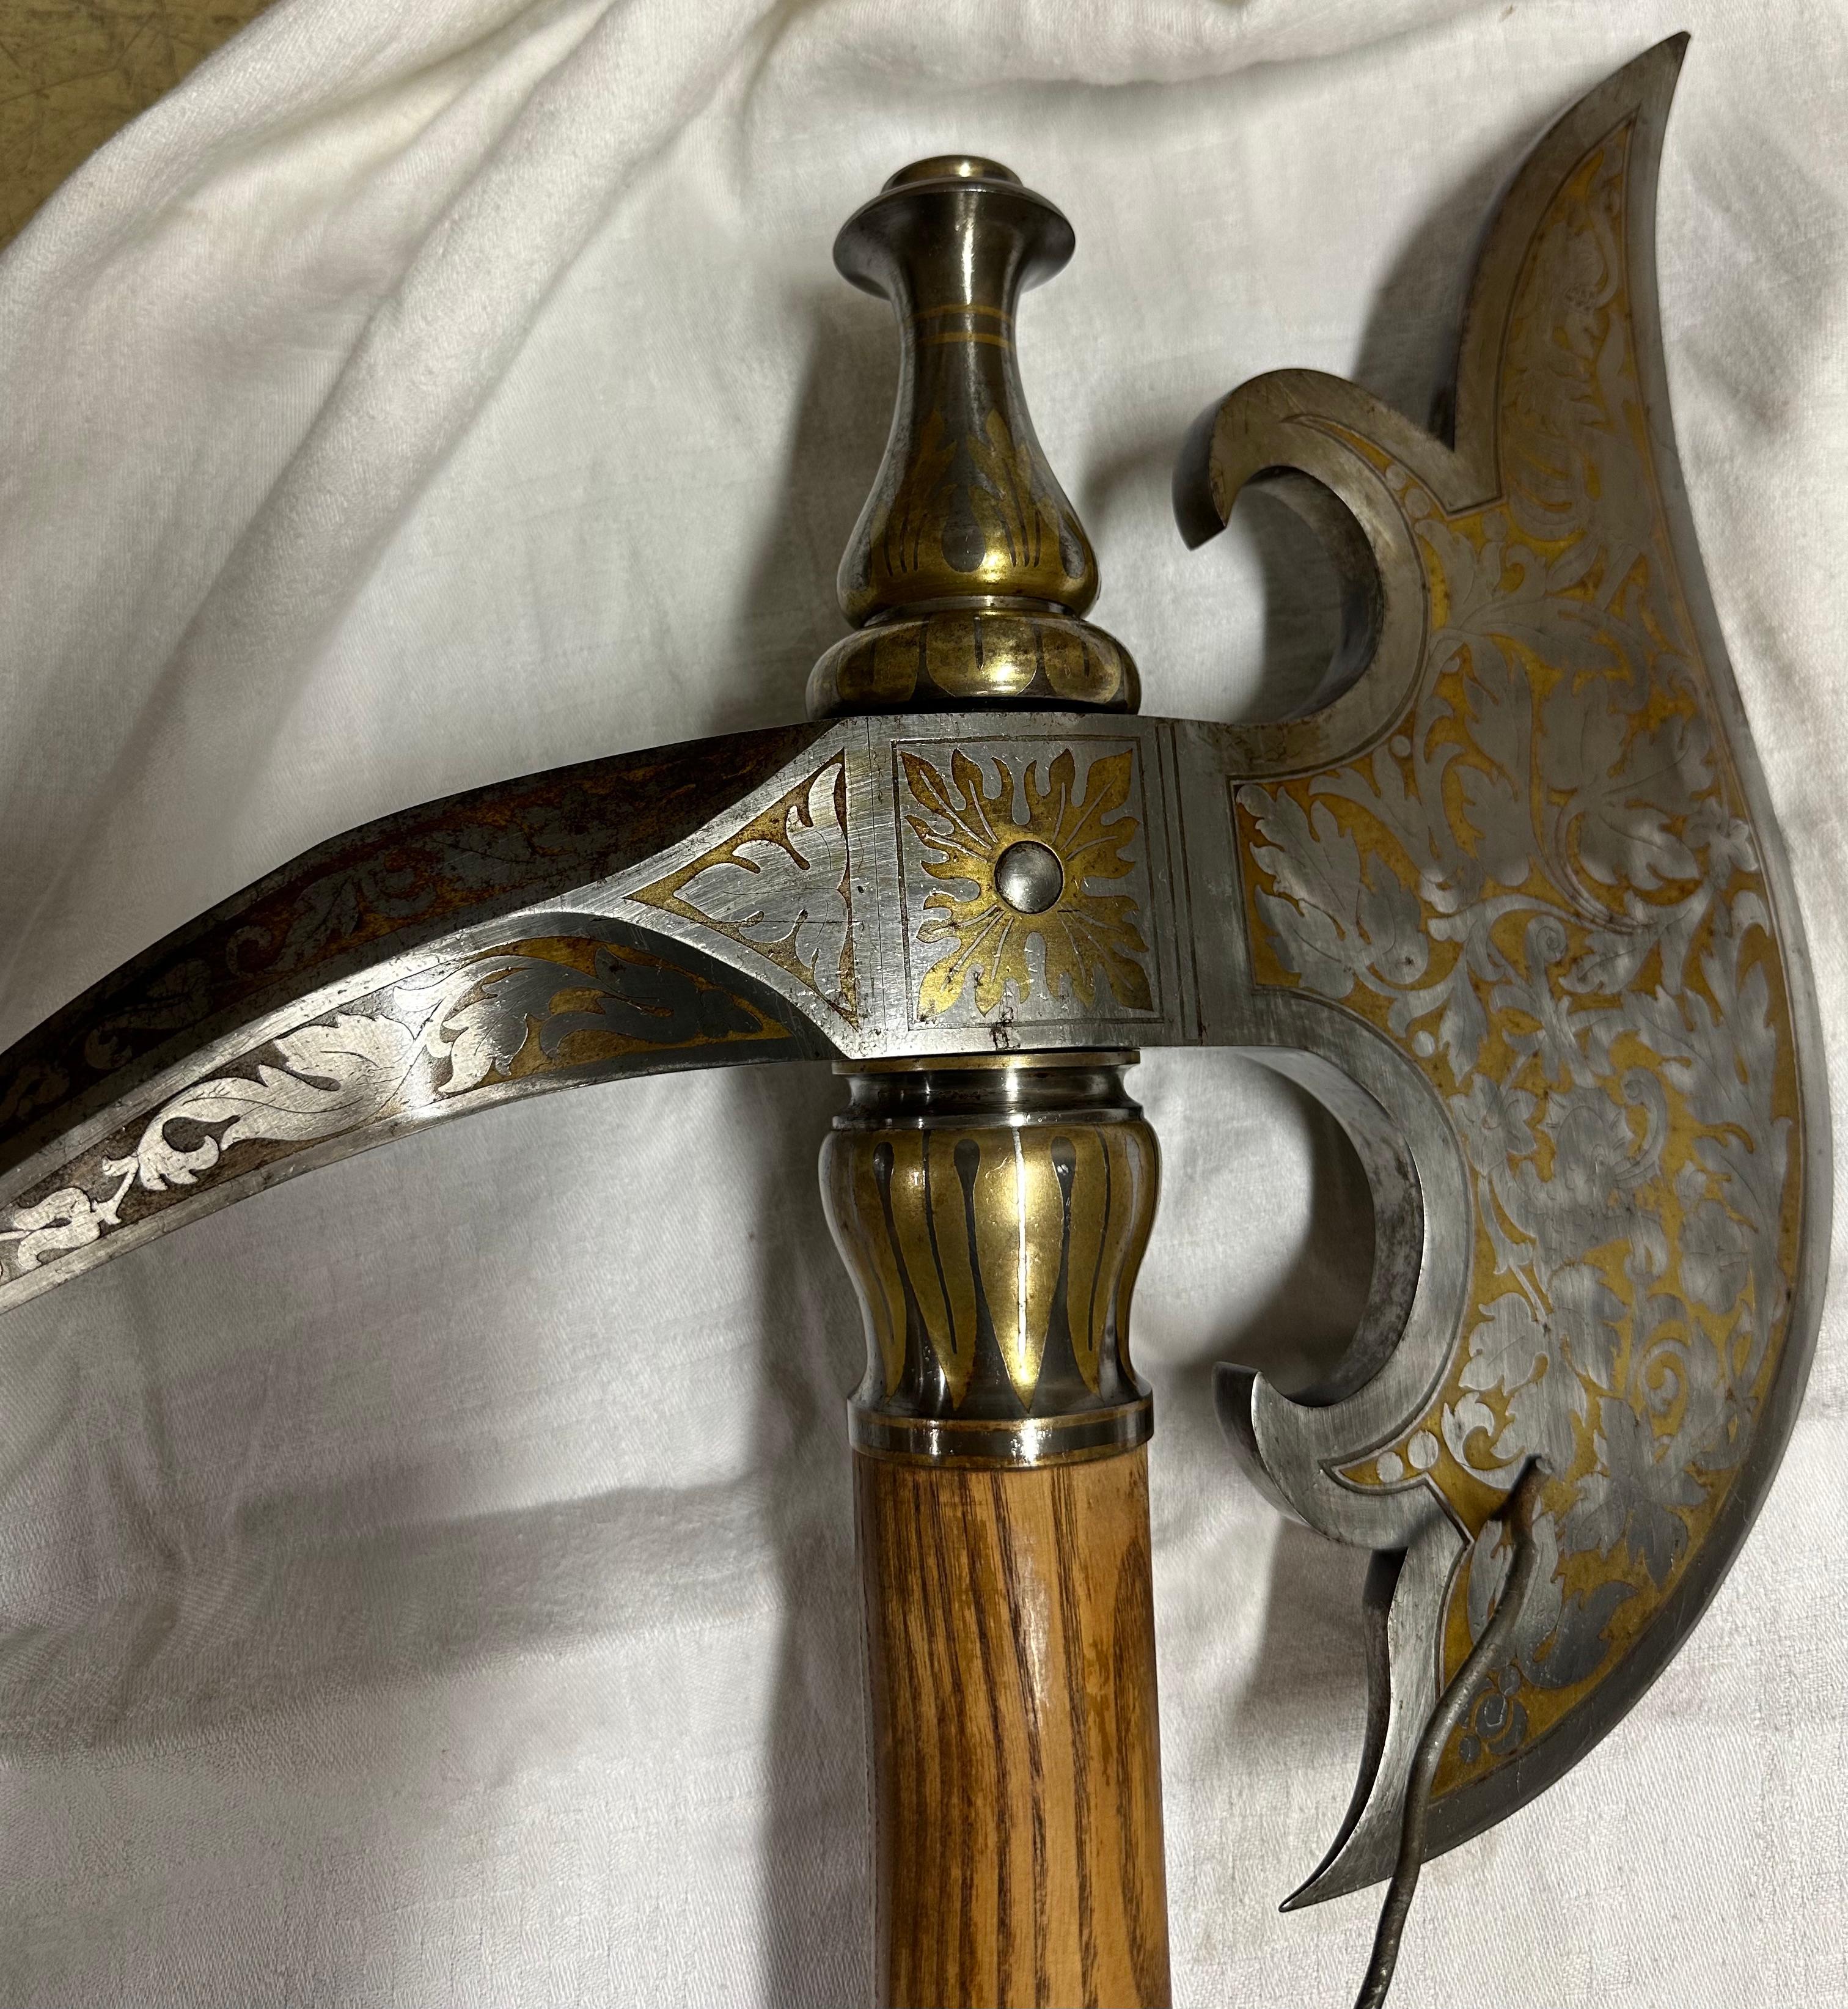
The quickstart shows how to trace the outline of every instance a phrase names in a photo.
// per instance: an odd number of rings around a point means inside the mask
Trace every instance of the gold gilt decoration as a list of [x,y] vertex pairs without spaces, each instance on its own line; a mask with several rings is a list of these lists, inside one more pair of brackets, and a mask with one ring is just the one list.
[[1013,331],[1019,292],[1057,271],[1071,253],[1071,228],[1058,211],[997,162],[961,157],[923,161],[901,172],[843,228],[834,252],[844,275],[893,304],[903,350],[897,406],[883,459],[842,562],[838,581],[841,609],[858,630],[824,653],[809,678],[812,716],[908,709],[961,710],[988,703],[1135,710],[1139,682],[1128,651],[1082,618],[1099,590],[1096,556],[1035,435],[1018,371]]
[[[948,437],[942,411],[932,411],[919,427],[911,457],[893,492],[886,512],[869,535],[870,590],[882,591],[941,563],[941,542],[953,494],[949,477],[958,452],[958,441]],[[960,590],[962,581],[936,581],[939,593]]]
[[970,434],[965,445],[977,479],[968,491],[970,505],[992,562],[1001,560],[1011,579],[1024,572],[1030,576],[1056,565],[1060,586],[1068,590],[1081,583],[1082,571],[1067,572],[1061,551],[1060,526],[1050,474],[1030,440],[1018,441],[1001,411],[989,409],[979,433]]
[[961,747],[951,752],[947,778],[932,760],[903,746],[897,749],[908,807],[904,819],[920,849],[922,873],[935,888],[926,895],[915,941],[930,960],[918,984],[918,1015],[926,1020],[951,1013],[972,988],[975,1008],[984,1016],[1036,997],[1106,1008],[1110,997],[1132,1012],[1154,1010],[1137,898],[1098,887],[1128,879],[1138,868],[1131,853],[1142,825],[1128,810],[1134,781],[1134,749],[1093,756],[1081,789],[1071,747],[1052,757],[1043,785],[1039,761],[1028,759],[1019,782],[1025,814],[1015,818],[1016,778],[1004,758],[992,756],[989,773]]
[[[870,533],[870,595],[875,605],[898,605],[922,593],[933,598],[973,593],[1025,594],[1061,600],[1087,584],[1088,551],[1079,560],[1080,571],[1067,572],[1061,537],[1060,494],[1031,436],[1018,440],[1003,411],[991,406],[960,440],[949,434],[942,412],[932,410],[919,427],[913,450],[886,514]],[[960,539],[953,517],[967,514]],[[946,540],[957,549],[951,561]]]
[[852,890],[844,758],[838,754],[724,838],[666,876],[632,893],[630,898],[712,930],[758,955],[817,995],[851,1024],[859,1011],[851,928]]
[[976,1365],[979,1326],[984,1313],[993,1334],[994,1358],[1021,1404],[1030,1408],[1040,1378],[1056,1297],[1064,1284],[1064,1328],[1082,1384],[1096,1394],[1113,1299],[1107,1284],[1117,1276],[1135,1216],[1128,1207],[1110,1214],[1110,1192],[1129,1192],[1135,1171],[1129,1155],[1143,1147],[1130,1131],[1072,1128],[1070,1131],[896,1131],[886,1145],[848,1153],[844,1168],[859,1217],[891,1224],[871,1243],[872,1272],[879,1286],[873,1321],[888,1394],[897,1391],[905,1373],[907,1294],[919,1305],[930,1350],[929,1371],[940,1376],[952,1412],[961,1407]]
[[787,1051],[791,1033],[750,1000],[651,951],[621,941],[549,935],[517,940],[423,970],[261,1042],[197,1079],[67,1162],[0,1215],[0,1286],[17,1284],[30,1272],[260,1169],[280,1178],[304,1156],[322,1160],[405,1123],[464,1109],[513,1083],[586,1071],[643,1072],[669,1054],[748,1045]]
[[[1156,1208],[1159,1167],[1153,1133],[1120,1089],[1121,1054],[1043,1065],[1036,1055],[997,1065],[935,1063],[855,1076],[853,1109],[837,1121],[823,1153],[823,1189],[830,1224],[862,1298],[869,1352],[867,1377],[855,1401],[856,1440],[863,1449],[1035,1461],[1050,1451],[1134,1439],[1147,1412],[1127,1352],[1130,1298]],[[1047,1426],[1024,1450],[1010,1430],[1028,1419]]]
[[[1676,1588],[1722,1513],[1779,1369],[1801,1224],[1803,1159],[1793,1022],[1761,857],[1677,572],[1644,429],[1629,276],[1629,122],[1592,146],[1566,179],[1529,243],[1502,353],[1498,445],[1503,492],[1486,505],[1450,511],[1411,469],[1351,433],[1345,442],[1379,469],[1410,527],[1430,599],[1432,673],[1396,732],[1349,767],[1236,793],[1256,978],[1339,1001],[1409,1056],[1443,1100],[1471,1172],[1476,1214],[1467,1306],[1450,1371],[1411,1426],[1342,1473],[1361,1488],[1434,1485],[1471,1533],[1485,1529],[1530,1457],[1549,1474],[1533,1532],[1541,1562],[1510,1658],[1479,1694],[1438,1776],[1440,1795],[1513,1759],[1609,1676]],[[1449,1609],[1446,1679],[1485,1625],[1496,1576],[1481,1549]]]
[[1129,654],[1116,640],[1085,621],[1051,613],[979,606],[949,605],[920,617],[882,622],[844,637],[818,661],[810,680],[810,710],[818,718],[848,712],[966,709],[999,701],[1014,705],[1036,701],[1051,709],[1135,710],[1139,702],[1139,675]]

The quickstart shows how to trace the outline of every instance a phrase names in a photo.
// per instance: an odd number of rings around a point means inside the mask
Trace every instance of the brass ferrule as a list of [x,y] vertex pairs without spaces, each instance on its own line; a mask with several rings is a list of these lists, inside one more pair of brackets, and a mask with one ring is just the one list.
[[1145,1441],[1152,1432],[1152,1398],[1129,1360],[1130,1300],[1156,1204],[1159,1162],[1154,1134],[1122,1083],[1135,1054],[1118,1053],[1001,1056],[839,1069],[851,1078],[851,1100],[823,1146],[820,1175],[830,1224],[862,1302],[868,1341],[868,1370],[850,1403],[850,1437],[859,1451],[915,1461],[1015,1467],[1113,1454]]

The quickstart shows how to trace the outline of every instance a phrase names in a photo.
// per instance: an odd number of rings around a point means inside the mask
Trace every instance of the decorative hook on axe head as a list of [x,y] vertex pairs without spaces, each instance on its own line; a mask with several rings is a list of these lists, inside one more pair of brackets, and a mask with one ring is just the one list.
[[[1605,1733],[1676,1649],[1735,1556],[1789,1436],[1819,1316],[1829,1216],[1828,1104],[1811,981],[1790,880],[1703,576],[1670,427],[1653,272],[1654,189],[1681,37],[1595,89],[1540,141],[1489,229],[1461,329],[1451,420],[1432,434],[1337,378],[1287,370],[1247,382],[1198,422],[1176,476],[1177,514],[1191,543],[1220,530],[1248,483],[1271,485],[1326,536],[1344,576],[1344,640],[1312,707],[1287,721],[1230,726],[1142,716],[1129,654],[1088,621],[1097,562],[1032,431],[1014,360],[1018,298],[1071,255],[1066,219],[994,162],[948,156],[905,169],[841,234],[842,272],[894,303],[905,353],[892,441],[840,576],[851,632],[816,666],[808,724],[582,764],[405,811],[310,851],[108,976],[0,1058],[0,1305],[19,1301],[218,1206],[423,1124],[534,1093],[667,1069],[832,1056],[854,1082],[823,1164],[830,1217],[866,1308],[869,1365],[851,1407],[872,1657],[883,1987],[892,2000],[1167,1999],[1144,1457],[1152,1408],[1128,1356],[1129,1300],[1157,1192],[1156,1143],[1120,1079],[1142,1046],[1232,1046],[1305,1082],[1341,1121],[1371,1182],[1376,1248],[1369,1301],[1335,1377],[1294,1399],[1230,1366],[1216,1384],[1227,1432],[1265,1490],[1316,1529],[1377,1552],[1365,1601],[1374,1688],[1358,1788],[1335,1845],[1290,1903],[1351,1891],[1392,1869],[1420,1738],[1496,1607],[1510,1490],[1535,1465],[1526,1590],[1501,1660],[1460,1710],[1432,1777],[1425,1846],[1451,1847],[1531,1799]],[[913,1762],[922,1737],[968,1786],[954,1834]],[[916,1653],[940,1654],[989,1715],[919,1695]],[[1057,1621],[1029,1637],[1015,1621],[1029,1589]]]

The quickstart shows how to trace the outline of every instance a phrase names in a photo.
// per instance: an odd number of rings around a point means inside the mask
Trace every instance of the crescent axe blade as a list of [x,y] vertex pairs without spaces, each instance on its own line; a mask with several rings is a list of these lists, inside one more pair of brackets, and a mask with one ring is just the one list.
[[1354,1121],[1384,1215],[1372,1306],[1338,1382],[1295,1402],[1244,1370],[1219,1370],[1221,1419],[1265,1485],[1315,1528],[1397,1557],[1371,1586],[1373,1697],[1358,1786],[1334,1846],[1290,1903],[1340,1895],[1392,1869],[1411,1756],[1435,1703],[1482,1632],[1508,1557],[1497,1512],[1528,1459],[1542,1465],[1535,1586],[1506,1660],[1478,1689],[1436,1774],[1427,1852],[1451,1847],[1514,1811],[1568,1769],[1620,1717],[1686,1637],[1737,1553],[1791,1430],[1821,1313],[1830,1209],[1828,1097],[1811,980],[1786,865],[1702,571],[1671,426],[1654,275],[1654,201],[1664,129],[1686,38],[1675,37],[1595,88],[1543,136],[1504,197],[1485,238],[1461,326],[1449,436],[1425,433],[1347,381],[1297,370],[1254,379],[1202,416],[1177,473],[1177,515],[1190,542],[1220,529],[1247,483],[1270,483],[1324,525],[1346,580],[1349,643],[1314,714],[1277,726],[1221,732],[1254,1024],[1372,1091]]

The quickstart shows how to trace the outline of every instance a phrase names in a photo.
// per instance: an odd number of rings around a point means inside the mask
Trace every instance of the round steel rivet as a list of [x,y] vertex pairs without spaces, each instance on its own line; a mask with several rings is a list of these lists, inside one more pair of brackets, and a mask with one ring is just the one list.
[[1008,845],[997,859],[993,880],[999,898],[1018,912],[1035,915],[1046,911],[1057,902],[1064,889],[1065,873],[1057,855],[1047,846],[1035,840],[1021,840]]

